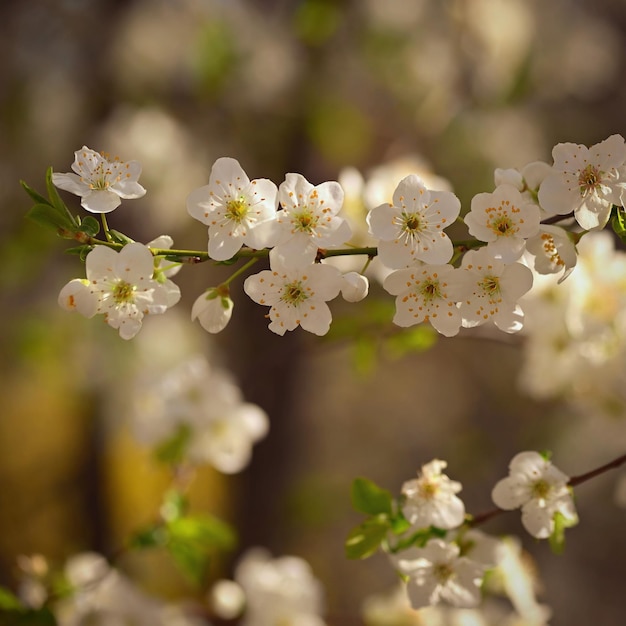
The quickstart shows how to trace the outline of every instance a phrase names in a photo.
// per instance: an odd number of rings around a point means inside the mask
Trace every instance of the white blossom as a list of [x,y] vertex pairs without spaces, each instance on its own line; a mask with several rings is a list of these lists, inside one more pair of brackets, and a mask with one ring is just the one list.
[[325,335],[328,331],[333,318],[326,302],[339,295],[342,285],[341,272],[335,266],[319,263],[315,263],[296,269],[282,265],[282,257],[275,257],[270,253],[270,269],[248,277],[244,283],[244,290],[249,297],[259,304],[270,307],[269,316],[270,320],[269,329],[280,335],[299,326],[317,335]]
[[141,165],[136,161],[123,162],[117,157],[110,161],[108,155],[100,154],[84,146],[76,152],[72,168],[75,173],[52,173],[52,180],[55,186],[81,197],[81,206],[92,213],[107,213],[112,211],[121,204],[121,199],[133,199],[142,197],[147,192],[137,181],[141,173]]
[[234,579],[243,588],[246,598],[246,610],[242,620],[243,626],[275,626],[279,624],[288,624],[292,626],[324,626],[324,621],[321,616],[324,608],[323,591],[320,582],[316,579],[307,562],[297,556],[285,556],[273,559],[265,549],[253,548],[246,552],[236,566]]
[[440,539],[430,539],[423,548],[410,548],[393,557],[394,564],[400,572],[408,577],[407,590],[411,606],[415,609],[436,605],[444,601],[456,607],[472,608],[478,605],[481,599],[480,589],[485,569],[484,565],[460,555],[460,547],[454,543],[448,543]]
[[234,304],[228,293],[220,293],[220,288],[211,288],[207,290],[196,299],[192,307],[191,317],[192,321],[197,319],[202,327],[208,332],[214,334],[222,331],[231,319]]
[[223,156],[214,163],[210,175],[209,184],[193,191],[187,198],[187,210],[191,216],[209,226],[208,254],[211,258],[221,261],[230,259],[239,251],[244,244],[255,249],[261,249],[269,244],[276,215],[277,201],[277,189],[275,184],[267,179],[250,180],[236,159]]
[[342,281],[341,294],[344,299],[349,302],[358,302],[362,300],[367,296],[369,289],[369,283],[368,278],[357,272],[347,272],[342,275]]
[[534,269],[541,274],[561,274],[561,281],[567,277],[575,266],[577,262],[576,246],[565,230],[557,226],[541,224],[538,233],[526,241],[526,250],[534,256]]
[[464,220],[468,227],[470,234],[480,241],[487,242],[491,255],[506,262],[510,262],[519,258],[524,250],[525,240],[538,232],[540,219],[540,212],[538,206],[524,199],[519,191],[514,187],[508,184],[501,184],[491,193],[479,193],[472,198],[470,212],[465,216]]
[[428,190],[417,175],[409,175],[399,183],[393,195],[393,203],[380,205],[368,212],[367,221],[372,235],[379,239],[378,256],[383,264],[392,269],[400,269],[412,266],[418,261],[434,264],[443,264],[451,259],[453,251],[452,241],[443,230],[454,222],[460,211],[460,201],[452,192]]
[[396,310],[393,321],[397,326],[408,327],[423,322],[428,322],[440,333],[448,337],[456,335],[461,327],[462,319],[457,303],[459,290],[451,285],[451,279],[457,270],[450,265],[429,265],[420,263],[414,267],[397,270],[388,275],[383,284],[384,289],[392,295],[396,296]]
[[554,162],[552,173],[545,178],[541,184],[538,195],[539,203],[548,214],[564,215],[573,211],[576,219],[582,228],[587,230],[603,228],[608,221],[613,204],[622,205],[621,197],[626,185],[624,165],[626,161],[626,143],[621,135],[613,135],[605,140],[588,148],[584,145],[569,143],[560,143],[555,146],[552,153]]
[[339,183],[332,181],[314,186],[300,174],[289,172],[279,188],[278,195],[282,210],[278,211],[276,216],[277,228],[272,252],[285,266],[299,268],[309,265],[314,261],[320,248],[336,248],[346,243],[351,238],[351,229],[347,221],[338,215],[343,203],[344,193]]
[[478,250],[470,250],[464,256],[460,270],[450,277],[450,288],[455,292],[460,303],[459,307],[464,327],[473,327],[493,321],[499,329],[510,333],[519,331],[523,325],[523,312],[517,301],[532,287],[533,277],[530,269],[519,263],[506,264],[500,260],[494,259],[490,254],[488,249],[485,247]]
[[448,476],[441,471],[447,467],[446,461],[436,459],[422,466],[418,478],[405,482],[402,487],[402,492],[404,499],[402,506],[403,514],[412,525],[421,528],[432,526],[444,529],[451,529],[459,526],[464,522],[465,510],[463,502],[456,494],[463,488],[459,482],[450,480]]
[[513,458],[509,466],[510,472],[508,477],[501,480],[496,484],[492,492],[492,499],[499,508],[510,510],[522,507],[522,522],[527,531],[536,538],[548,538],[554,530],[554,515],[559,512],[570,522],[576,523],[577,517],[571,493],[568,485],[569,477],[552,465],[552,463],[537,452],[529,451],[519,453]]
[[76,279],[67,284],[62,290],[59,296],[59,304],[67,310],[74,310],[88,317],[98,314],[103,314],[107,323],[118,331],[122,339],[129,339],[135,336],[140,329],[145,314],[162,314],[177,300],[171,287],[154,280],[154,258],[148,247],[138,243],[132,243],[125,246],[119,253],[104,246],[97,246],[86,256],[86,281]]

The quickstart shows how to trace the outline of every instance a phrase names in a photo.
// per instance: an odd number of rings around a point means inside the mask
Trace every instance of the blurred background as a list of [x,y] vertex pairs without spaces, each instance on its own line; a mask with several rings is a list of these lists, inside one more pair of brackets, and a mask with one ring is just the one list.
[[[364,597],[393,585],[394,575],[383,557],[352,563],[343,558],[344,536],[361,518],[350,509],[349,486],[355,476],[367,476],[394,493],[431,458],[447,459],[450,476],[463,481],[467,508],[475,513],[491,508],[489,491],[517,450],[552,448],[556,464],[571,475],[582,473],[624,452],[624,417],[574,413],[557,400],[533,400],[517,390],[521,339],[442,338],[427,351],[384,342],[377,324],[360,334],[319,340],[299,330],[281,338],[267,330],[263,311],[234,286],[235,311],[230,326],[213,338],[189,321],[192,302],[204,289],[229,276],[229,267],[185,266],[177,278],[184,297],[163,319],[147,319],[138,339],[125,343],[106,325],[62,312],[55,303],[61,286],[84,272],[77,258],[62,254],[68,243],[23,218],[31,203],[19,184],[20,178],[43,192],[46,167],[69,172],[74,150],[84,145],[142,163],[146,197],[127,203],[109,218],[109,225],[143,242],[170,233],[177,248],[205,249],[207,231],[185,212],[187,193],[207,183],[212,162],[220,156],[236,157],[251,178],[266,177],[280,184],[286,172],[300,172],[314,184],[346,176],[347,167],[388,182],[387,198],[407,172],[431,172],[448,180],[467,211],[473,194],[492,189],[494,167],[519,167],[538,159],[550,161],[551,147],[561,140],[590,145],[626,129],[626,4],[619,0],[37,0],[0,3],[0,149],[1,363],[0,392],[5,407],[0,418],[0,584],[16,587],[16,556],[41,553],[57,562],[85,548],[112,554],[129,531],[153,517],[168,476],[134,440],[127,423],[134,372],[147,370],[158,356],[164,363],[199,349],[235,374],[247,399],[264,407],[271,419],[270,435],[255,448],[252,464],[240,475],[224,477],[208,469],[201,471],[192,493],[193,506],[225,517],[240,529],[240,549],[264,544],[276,555],[293,554],[306,558],[326,588],[329,623],[358,623]],[[578,506],[582,524],[571,532],[565,555],[556,558],[545,544],[524,540],[537,562],[543,584],[541,599],[554,610],[553,626],[619,623],[624,610],[623,583],[626,572],[623,511],[614,505],[615,474],[580,487]],[[150,554],[122,564],[145,590],[171,598],[202,594]],[[505,516],[484,529],[493,532],[522,532],[517,516]],[[338,318],[358,312],[360,305],[332,304]],[[228,559],[214,575],[230,575]],[[77,198],[65,199],[78,212]]]

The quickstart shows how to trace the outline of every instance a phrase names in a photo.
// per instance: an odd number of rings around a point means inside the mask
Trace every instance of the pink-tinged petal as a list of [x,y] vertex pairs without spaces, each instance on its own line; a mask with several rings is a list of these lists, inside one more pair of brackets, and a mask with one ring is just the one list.
[[396,239],[400,234],[400,229],[395,220],[400,216],[400,211],[396,208],[388,204],[384,204],[369,211],[366,220],[369,227],[369,233],[376,238],[387,241]]
[[94,213],[109,213],[118,207],[121,203],[121,199],[119,195],[111,191],[105,190],[92,190],[83,196],[81,202],[81,206],[88,211]]
[[90,187],[82,181],[78,175],[71,173],[52,173],[52,181],[55,186],[59,188],[79,196],[83,196],[91,192]]

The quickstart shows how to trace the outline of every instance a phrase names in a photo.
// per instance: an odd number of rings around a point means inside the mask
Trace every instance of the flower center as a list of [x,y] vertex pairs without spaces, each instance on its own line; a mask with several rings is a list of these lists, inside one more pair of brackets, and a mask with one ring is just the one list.
[[549,483],[543,479],[541,479],[532,484],[532,494],[534,498],[544,500],[548,495],[551,489],[551,487]]
[[426,302],[429,302],[433,300],[441,297],[440,285],[438,281],[432,279],[428,279],[420,285],[420,292]]
[[436,496],[439,491],[439,486],[437,481],[425,481],[420,484],[419,490],[421,497],[427,500],[431,500]]
[[436,563],[433,568],[433,574],[436,579],[440,584],[444,584],[454,576],[454,570],[449,564],[445,563]]
[[297,231],[309,233],[313,232],[318,223],[318,216],[313,213],[309,208],[305,208],[300,212],[294,215],[293,223]]
[[492,296],[497,295],[500,291],[500,286],[498,277],[494,276],[485,276],[479,285],[487,295]]
[[227,202],[226,209],[226,215],[233,221],[239,223],[245,218],[247,214],[249,209],[249,204],[241,197],[236,199],[232,199]]
[[584,169],[580,171],[578,179],[580,193],[584,196],[595,191],[600,187],[601,181],[601,174],[595,166],[588,164]]
[[497,216],[490,224],[492,230],[498,235],[508,236],[514,233],[516,229],[515,229],[511,220],[507,215]]
[[295,281],[284,286],[283,292],[281,296],[282,301],[290,305],[295,307],[302,303],[309,297],[304,288],[301,281]]
[[403,230],[409,234],[413,234],[421,231],[421,220],[418,214],[413,213],[411,214],[403,214]]
[[131,303],[134,301],[134,286],[129,283],[125,281],[121,280],[115,286],[112,291],[113,298],[116,304]]

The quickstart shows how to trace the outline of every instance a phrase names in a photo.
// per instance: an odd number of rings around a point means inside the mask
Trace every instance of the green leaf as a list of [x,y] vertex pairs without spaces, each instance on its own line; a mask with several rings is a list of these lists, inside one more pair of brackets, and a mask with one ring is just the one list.
[[80,245],[82,246],[73,247],[69,248],[64,251],[66,254],[77,255],[84,261],[88,253],[92,250],[94,246],[88,245]]
[[25,181],[20,181],[20,183],[25,191],[26,191],[33,201],[37,204],[50,204],[48,200],[30,187]]
[[134,532],[129,539],[128,544],[131,549],[143,549],[164,546],[169,536],[162,523],[155,523]]
[[123,244],[125,245],[130,243],[134,243],[134,240],[119,231],[112,229],[108,231],[112,240],[116,243]]
[[210,559],[216,552],[234,549],[236,537],[232,528],[226,523],[210,515],[192,516],[182,517],[172,520],[167,526],[169,536],[166,547],[183,573],[195,584],[199,584],[203,582]]
[[611,226],[614,231],[622,241],[626,241],[626,212],[623,207],[619,207],[614,205],[613,208],[611,220]]
[[87,216],[82,219],[80,223],[79,230],[92,237],[95,237],[99,233],[100,229],[100,223],[97,219],[92,216]]
[[26,214],[26,217],[45,227],[50,228],[50,227],[56,230],[61,229],[70,231],[74,231],[74,226],[63,214],[59,213],[57,209],[49,204],[42,204],[35,204]]
[[22,606],[18,598],[9,590],[4,587],[0,587],[0,609],[18,609],[22,607]]
[[347,558],[352,559],[364,559],[374,554],[380,547],[381,543],[385,540],[389,527],[389,520],[384,516],[378,516],[367,520],[352,530],[347,537],[345,544],[345,553]]
[[400,511],[396,516],[392,518],[391,523],[391,529],[394,534],[401,534],[407,531],[411,526],[410,522],[409,522]]
[[53,175],[52,167],[49,167],[46,173],[46,183],[49,199],[49,203],[57,210],[58,214],[66,220],[72,230],[76,230],[78,223],[70,212],[58,193],[57,189],[52,180],[52,173]]
[[174,435],[157,446],[154,451],[155,458],[160,462],[174,465],[180,463],[184,458],[191,435],[191,430],[189,426],[185,424],[181,424]]
[[357,478],[352,482],[351,495],[351,499],[354,509],[360,512],[372,515],[384,514],[391,515],[393,498],[390,492],[379,487],[371,480],[363,478]]

